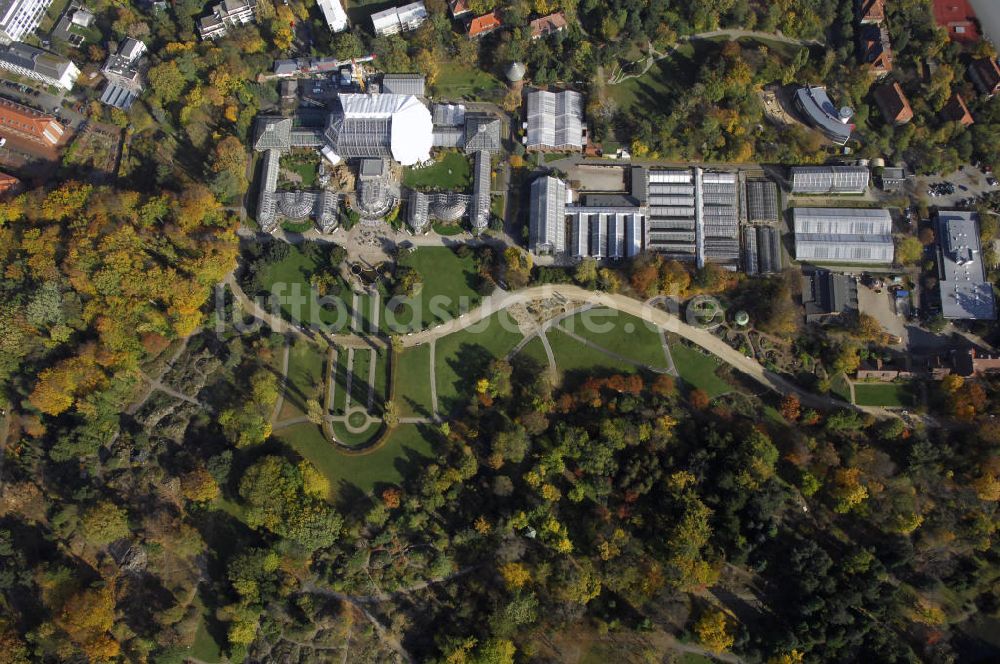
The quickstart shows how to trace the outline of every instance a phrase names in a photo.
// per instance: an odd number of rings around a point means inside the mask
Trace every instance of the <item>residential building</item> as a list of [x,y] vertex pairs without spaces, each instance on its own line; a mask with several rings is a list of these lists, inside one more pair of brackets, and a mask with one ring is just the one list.
[[457,19],[461,17],[472,13],[469,0],[449,0],[449,8],[453,19]]
[[996,311],[992,284],[986,278],[981,251],[978,215],[970,211],[939,211],[937,215],[937,227],[939,286],[941,298],[942,315],[947,319],[980,320],[996,320]]
[[885,11],[884,0],[859,0],[859,22],[864,25],[867,24],[881,24],[885,18]]
[[873,93],[876,101],[887,123],[898,126],[908,123],[913,117],[913,112],[909,102],[898,82],[878,86]]
[[51,39],[65,42],[77,48],[81,47],[85,41],[85,37],[82,31],[92,26],[95,20],[94,14],[76,2],[72,2],[62,14],[50,34]]
[[0,172],[0,199],[4,199],[12,197],[20,193],[24,190],[24,185],[19,179],[6,173]]
[[794,167],[790,169],[792,189],[792,194],[809,195],[842,194],[864,194],[868,188],[870,179],[870,172],[868,168],[863,166],[810,166],[808,167]]
[[202,39],[216,39],[224,36],[230,28],[246,24],[254,21],[256,10],[256,0],[223,0],[211,8],[211,14],[199,20],[198,29]]
[[749,180],[745,183],[747,215],[748,222],[775,222],[779,221],[778,208],[778,193],[776,184],[769,180]]
[[574,91],[553,92],[541,90],[532,90],[527,93],[527,126],[526,145],[529,150],[538,150],[581,151],[585,143],[582,94]]
[[827,318],[850,312],[858,312],[858,288],[856,279],[851,276],[833,273],[827,270],[817,270],[811,273],[803,274],[802,281],[802,299],[807,322],[819,322]]
[[63,89],[68,91],[72,89],[80,72],[75,63],[57,55],[17,41],[5,49],[0,49],[0,69],[8,70],[21,76]]
[[566,250],[565,232],[566,228],[566,210],[567,188],[565,182],[553,177],[544,176],[533,181],[530,187],[529,218],[529,251],[538,254],[560,254]]
[[349,26],[348,18],[340,0],[316,0],[319,6],[330,31],[336,33],[347,30]]
[[334,163],[338,163],[341,159],[362,158],[391,158],[406,167],[430,159],[430,150],[433,144],[433,126],[431,114],[426,105],[413,95],[383,94],[340,94],[323,134],[325,143],[324,155]]
[[883,24],[862,26],[860,37],[860,55],[862,63],[871,65],[873,75],[877,78],[881,78],[889,74],[893,67],[893,55],[887,26]]
[[538,39],[565,30],[568,26],[565,16],[562,12],[557,12],[541,18],[536,19],[530,22],[531,39]]
[[965,126],[969,126],[974,124],[974,119],[970,112],[966,103],[960,94],[954,93],[941,112],[941,116],[945,121],[958,122]]
[[125,110],[129,109],[135,100],[142,92],[144,88],[139,64],[147,49],[144,43],[135,39],[129,38],[122,42],[117,52],[109,56],[101,71],[107,80],[107,84],[101,95],[101,102],[105,104]]
[[981,39],[975,13],[967,0],[933,0],[933,13],[935,22],[946,30],[950,39],[957,42],[966,43],[975,43]]
[[25,37],[34,33],[52,2],[52,0],[0,0],[0,43],[7,44],[20,41]]
[[51,116],[6,99],[0,98],[0,132],[12,134],[24,139],[50,147],[55,146],[61,142],[65,133],[65,127]]
[[478,38],[495,30],[502,27],[502,22],[496,12],[492,11],[484,15],[473,18],[469,25],[468,34],[469,38]]
[[973,61],[968,70],[970,77],[982,95],[992,96],[1000,92],[1000,66],[993,57]]
[[796,258],[799,262],[831,263],[891,264],[894,254],[894,246],[891,233],[891,215],[884,209],[808,208],[793,208],[793,222]]
[[411,95],[419,97],[425,97],[425,77],[421,74],[386,74],[382,76],[381,88],[381,92],[385,94],[390,94]]
[[803,87],[796,91],[795,102],[797,108],[811,125],[837,144],[844,145],[849,141],[855,125],[850,122],[854,111],[848,107],[836,109],[828,96],[825,88],[818,86]]
[[372,24],[376,35],[381,36],[396,34],[401,32],[414,30],[422,24],[429,17],[423,2],[418,1],[405,5],[384,10],[371,15]]

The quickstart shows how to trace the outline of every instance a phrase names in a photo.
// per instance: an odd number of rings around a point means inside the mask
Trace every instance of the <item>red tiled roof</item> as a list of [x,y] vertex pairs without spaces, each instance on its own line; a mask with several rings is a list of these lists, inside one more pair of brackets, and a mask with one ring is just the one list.
[[463,15],[471,11],[468,0],[451,0],[449,4],[453,18]]
[[904,124],[913,118],[913,111],[899,83],[895,82],[879,86],[874,93],[875,98],[887,122],[895,124]]
[[494,11],[484,15],[473,18],[470,24],[468,33],[469,37],[476,37],[501,27],[502,23]]
[[949,38],[955,41],[970,43],[978,42],[981,38],[977,26],[974,20],[976,14],[967,0],[933,0],[933,12],[936,23],[947,30]]
[[3,196],[9,193],[15,193],[21,190],[22,184],[19,179],[6,173],[0,172],[0,196]]
[[881,23],[885,18],[885,13],[884,0],[862,0],[860,10],[860,19],[862,23]]
[[4,99],[0,99],[0,132],[9,131],[27,139],[53,146],[58,143],[65,131],[64,127],[52,117],[30,108]]
[[533,20],[530,24],[531,34],[531,39],[536,39],[549,34],[565,29],[568,25],[564,15],[561,11],[544,17]]
[[941,116],[947,121],[951,121],[958,122],[966,126],[974,124],[974,119],[961,95],[956,93],[952,97],[941,112]]

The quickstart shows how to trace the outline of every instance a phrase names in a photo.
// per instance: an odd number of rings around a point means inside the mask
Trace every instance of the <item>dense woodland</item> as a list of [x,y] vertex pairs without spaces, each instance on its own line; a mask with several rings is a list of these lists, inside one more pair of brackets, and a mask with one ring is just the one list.
[[[106,38],[143,38],[152,52],[148,92],[128,115],[93,105],[91,116],[128,127],[129,145],[116,187],[60,182],[0,204],[0,402],[10,423],[0,485],[0,648],[6,661],[180,661],[206,615],[232,661],[267,661],[274,643],[357,617],[340,598],[410,590],[378,608],[403,647],[423,662],[552,662],[551,635],[676,635],[714,652],[731,650],[748,662],[788,663],[829,661],[938,662],[990,660],[966,627],[1000,612],[996,511],[1000,490],[1000,383],[947,379],[930,396],[939,427],[927,430],[845,411],[817,412],[743,385],[712,403],[704,392],[656,375],[573,374],[556,389],[529,360],[489,363],[473,355],[467,405],[425,435],[434,441],[433,461],[413,465],[404,480],[367,494],[345,491],[330,505],[325,477],[271,435],[268,416],[277,398],[274,358],[285,340],[263,328],[247,335],[217,324],[212,288],[237,265],[236,214],[227,210],[247,190],[246,143],[256,113],[277,103],[275,88],[255,81],[277,58],[298,55],[293,21],[311,24],[315,54],[347,57],[375,51],[383,71],[425,71],[431,82],[456,63],[501,75],[512,58],[528,62],[530,83],[567,83],[589,92],[588,110],[595,136],[628,144],[640,157],[811,162],[827,155],[813,134],[768,125],[756,92],[765,85],[823,81],[859,110],[860,155],[903,158],[920,171],[946,170],[972,158],[996,165],[1000,156],[1000,100],[976,100],[964,70],[983,51],[961,52],[932,27],[927,0],[894,0],[888,4],[898,74],[917,117],[903,128],[886,127],[870,99],[868,73],[856,65],[853,1],[785,0],[514,2],[499,8],[508,27],[474,43],[447,19],[443,0],[428,1],[432,19],[414,34],[375,39],[361,23],[348,33],[330,37],[313,3],[259,1],[260,21],[214,43],[197,42],[193,26],[203,3],[183,0],[158,13],[129,3],[90,2]],[[879,347],[881,333],[863,318],[817,335],[799,327],[793,278],[742,281],[711,267],[692,273],[679,264],[646,257],[619,271],[586,262],[573,272],[533,268],[529,255],[515,249],[479,260],[483,290],[499,270],[511,287],[563,280],[638,296],[716,293],[751,311],[763,330],[795,339],[798,352],[845,371]],[[778,58],[763,48],[726,44],[699,50],[677,78],[686,84],[652,113],[624,114],[605,93],[598,74],[690,35],[719,28],[755,29],[823,43]],[[141,372],[177,358],[201,401],[172,411],[154,401],[133,412],[145,389]],[[559,8],[571,19],[569,31],[531,43],[524,24]],[[968,130],[942,122],[937,113],[955,90],[968,99],[978,122]],[[73,55],[93,68],[107,55],[101,44]],[[754,597],[727,598],[717,582],[735,580]],[[252,284],[254,262],[275,259],[263,250],[246,256],[244,276]],[[480,95],[517,109],[499,86]],[[385,659],[392,653],[372,647],[356,661]],[[472,0],[476,12],[492,9],[491,0]]]

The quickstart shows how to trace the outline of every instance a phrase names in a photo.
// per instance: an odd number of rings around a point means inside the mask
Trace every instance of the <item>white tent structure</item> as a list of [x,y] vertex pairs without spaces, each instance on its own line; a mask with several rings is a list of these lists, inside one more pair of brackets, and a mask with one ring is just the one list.
[[391,158],[404,166],[408,166],[429,160],[433,139],[433,126],[431,114],[427,106],[413,95],[380,94],[339,94],[339,108],[332,113],[324,134],[329,150],[323,149],[323,154],[333,162],[333,156],[346,159],[357,158]]
[[331,32],[336,33],[344,31],[348,28],[348,18],[340,0],[316,0],[319,6]]

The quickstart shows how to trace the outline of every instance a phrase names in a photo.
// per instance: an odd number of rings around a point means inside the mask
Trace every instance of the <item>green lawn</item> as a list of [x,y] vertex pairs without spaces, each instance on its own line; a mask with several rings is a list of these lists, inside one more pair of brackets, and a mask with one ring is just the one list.
[[318,427],[311,424],[303,424],[280,431],[276,437],[314,464],[331,482],[331,500],[342,485],[350,484],[367,493],[379,483],[397,483],[418,463],[433,456],[432,444],[423,434],[421,425],[398,425],[381,447],[371,453],[353,456],[340,453],[327,441]]
[[912,385],[907,383],[854,383],[855,396],[857,405],[864,406],[903,407],[912,407],[916,401]]
[[732,391],[732,387],[715,373],[719,365],[717,358],[705,352],[691,348],[679,343],[672,343],[669,347],[678,373],[682,379],[692,387],[701,389],[708,393],[711,398],[726,392]]
[[315,399],[321,402],[325,378],[326,349],[299,339],[292,346],[289,352],[289,366],[284,398],[284,404],[280,417],[284,419],[306,414],[307,408],[306,403],[307,399]]
[[445,152],[440,160],[430,166],[418,168],[405,168],[403,176],[403,184],[410,188],[420,190],[451,190],[466,189],[471,186],[471,164],[467,155],[460,152]]
[[372,352],[370,349],[355,349],[353,353],[353,364],[349,371],[352,375],[351,386],[351,407],[358,406],[367,408],[369,389],[368,383]]
[[345,348],[338,348],[336,365],[334,377],[334,382],[335,386],[332,410],[334,415],[340,415],[344,414],[346,405],[346,386],[347,366],[348,350]]
[[460,259],[449,247],[421,247],[410,253],[405,253],[399,258],[400,265],[411,267],[421,274],[423,285],[419,293],[412,298],[401,298],[402,309],[391,314],[393,324],[387,329],[403,332],[413,329],[423,329],[437,323],[456,317],[464,311],[475,309],[482,297],[473,289],[478,278],[472,255]]
[[431,399],[430,372],[430,347],[426,344],[407,349],[398,354],[395,369],[395,399],[400,415],[404,417],[428,417],[433,415]]
[[578,372],[590,372],[598,368],[612,370],[618,373],[627,374],[635,373],[639,369],[635,365],[621,362],[612,357],[600,352],[569,336],[557,328],[550,329],[547,333],[547,337],[552,348],[557,370],[562,374]]
[[851,392],[849,382],[843,374],[838,374],[831,382],[831,393],[848,403],[852,403]]
[[631,78],[617,85],[606,85],[607,92],[617,103],[624,113],[637,106],[645,109],[667,107],[694,82],[689,79],[697,69],[693,61],[694,47],[690,44],[683,44],[670,56],[656,62],[645,75],[635,78]]
[[459,223],[447,223],[436,221],[432,223],[432,227],[435,233],[445,236],[450,236],[459,235],[465,231],[464,227]]
[[286,160],[282,165],[286,169],[297,174],[301,179],[302,183],[295,183],[294,188],[300,188],[307,189],[315,187],[318,175],[318,169],[319,165],[318,160],[306,160],[301,158],[296,155],[295,158]]
[[[548,367],[548,358],[545,352],[544,346],[540,338],[536,336],[523,347],[518,353],[518,357],[528,357],[538,362],[541,367]],[[561,337],[565,336],[560,333],[556,332]],[[546,334],[549,335],[553,334],[553,331]]]
[[375,354],[376,367],[374,381],[375,402],[371,414],[375,416],[380,416],[383,412],[383,405],[388,396],[389,364],[388,358],[390,353],[386,350],[380,349]]
[[462,331],[447,336],[437,341],[435,353],[436,364],[435,368],[439,408],[445,413],[460,405],[473,393],[473,382],[484,375],[490,362],[494,359],[504,357],[523,337],[512,320],[503,309],[488,319],[479,322]]
[[316,263],[304,254],[297,245],[290,245],[289,255],[283,260],[268,266],[260,272],[260,283],[263,290],[281,298],[280,309],[282,316],[287,319],[308,322],[314,321],[333,326],[336,329],[345,330],[350,323],[351,290],[345,283],[339,281],[341,288],[341,297],[332,298],[329,304],[322,305],[311,296],[310,277],[317,269]]
[[[359,447],[365,445],[371,441],[379,431],[381,425],[378,423],[371,423],[367,428],[360,432],[356,433],[349,431],[343,423],[337,422],[332,422],[331,426],[335,439],[343,445],[350,447]],[[335,449],[332,453],[337,453]]]
[[441,71],[432,87],[436,97],[444,99],[454,99],[472,96],[477,96],[480,92],[497,89],[500,85],[499,80],[492,75],[479,69],[461,66],[457,63],[449,63],[441,67]]
[[[560,322],[558,326],[609,351],[655,368],[667,368],[668,366],[659,331],[639,318],[613,309],[595,308],[568,318]],[[604,361],[615,364],[615,359],[605,355]]]

